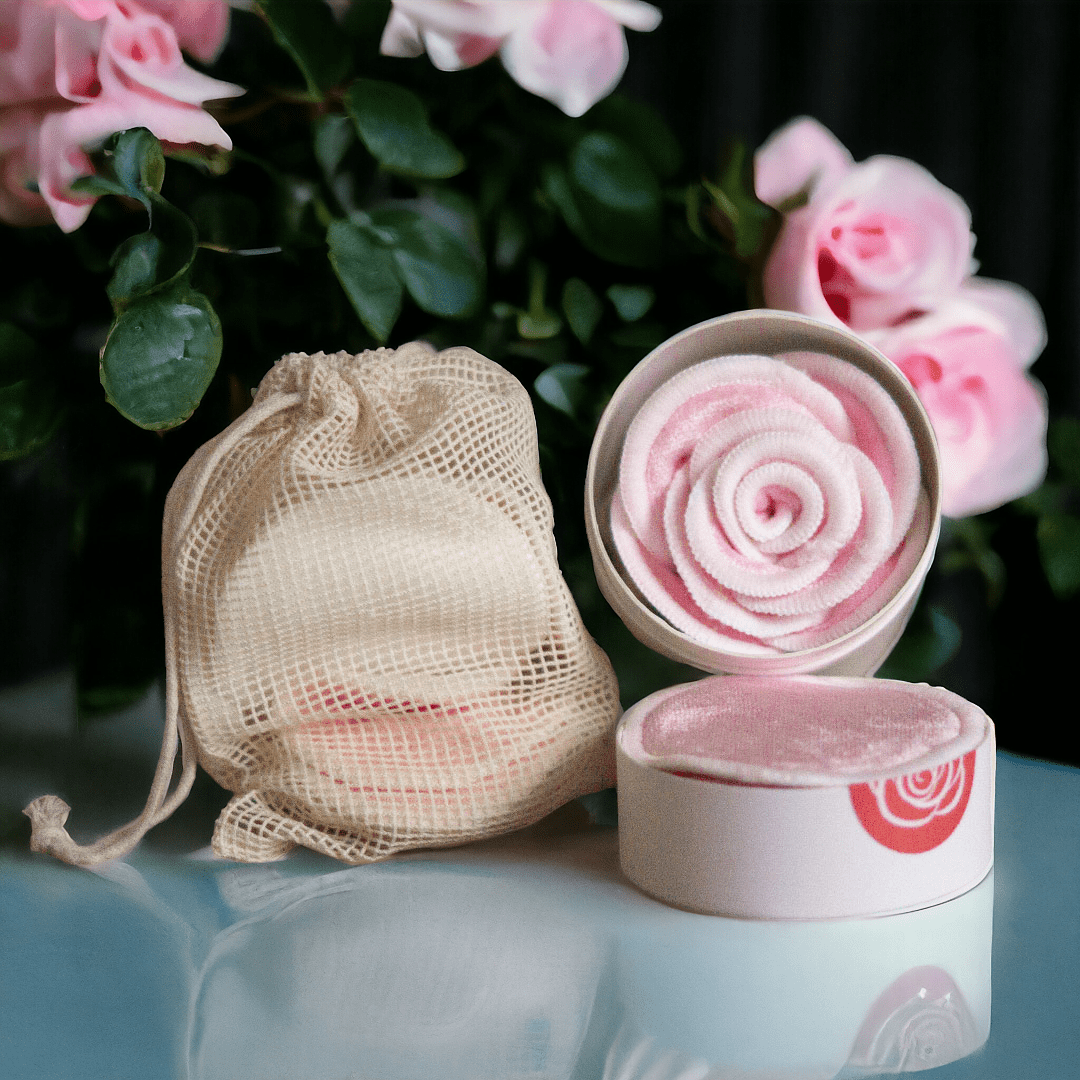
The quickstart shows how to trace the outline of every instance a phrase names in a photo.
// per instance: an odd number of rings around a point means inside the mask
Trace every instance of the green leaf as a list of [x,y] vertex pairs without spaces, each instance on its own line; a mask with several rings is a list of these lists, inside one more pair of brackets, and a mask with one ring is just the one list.
[[347,221],[333,221],[327,230],[327,240],[331,264],[362,323],[377,341],[386,342],[400,314],[403,290],[390,251],[374,242],[364,229]]
[[127,190],[130,195],[141,200],[150,193],[160,193],[165,173],[165,159],[160,143],[147,128],[133,128],[119,133],[106,153],[111,161],[111,168],[116,178]]
[[614,306],[620,318],[625,322],[635,322],[644,316],[651,308],[655,300],[655,292],[651,287],[642,285],[624,285],[616,284],[609,287],[606,294]]
[[124,416],[141,427],[155,431],[178,426],[194,412],[213,377],[222,353],[221,323],[208,300],[182,282],[172,288],[135,300],[116,320],[107,339],[100,367],[100,377],[108,399]]
[[622,265],[643,266],[654,261],[659,251],[661,222],[661,193],[657,177],[640,153],[617,136],[602,132],[592,132],[581,138],[571,151],[569,161],[569,183],[583,224],[581,237],[586,246],[602,257]]
[[583,345],[588,345],[602,316],[602,303],[593,290],[581,278],[570,278],[565,284],[562,293],[562,307],[571,330]]
[[165,172],[165,159],[158,139],[147,128],[133,128],[115,134],[105,146],[101,175],[79,178],[78,189],[93,194],[117,194],[139,200],[150,215],[149,230],[121,242],[109,261],[115,273],[107,286],[108,295],[117,313],[137,298],[169,286],[189,268],[196,252],[197,234],[192,221],[159,194]]
[[1080,518],[1066,513],[1057,513],[1041,517],[1037,527],[1037,536],[1042,564],[1048,581],[1056,597],[1062,601],[1080,593]]
[[131,237],[118,246],[111,260],[115,270],[106,290],[115,310],[119,311],[138,296],[150,293],[158,282],[158,274],[164,250],[161,240],[151,232],[144,232]]
[[736,254],[742,259],[751,259],[759,253],[768,238],[776,212],[758,200],[755,194],[752,173],[752,160],[749,156],[745,144],[737,142],[733,147],[717,184],[703,182],[717,209],[730,224]]
[[539,397],[552,407],[572,417],[576,414],[577,409],[585,397],[586,391],[581,382],[590,370],[587,366],[571,363],[555,364],[540,374],[534,382],[534,387]]
[[556,313],[546,310],[534,312],[519,312],[517,319],[517,328],[519,335],[523,338],[531,340],[541,340],[553,337],[558,334],[562,327],[562,320]]
[[346,96],[346,106],[362,141],[374,158],[387,170],[412,177],[444,178],[456,175],[464,168],[464,159],[448,138],[431,128],[425,107],[419,97],[411,91],[394,83],[362,78],[354,81]]
[[76,178],[70,185],[71,190],[76,193],[97,197],[108,195],[129,196],[129,191],[117,181],[109,178],[97,175],[88,175]]
[[276,40],[294,60],[304,77],[310,93],[321,101],[325,91],[342,82],[348,71],[350,56],[346,40],[324,0],[258,0],[259,7],[266,17]]
[[1047,441],[1050,459],[1068,481],[1075,486],[1080,487],[1080,419],[1066,415],[1050,422]]
[[928,608],[918,608],[902,637],[878,673],[878,677],[913,682],[922,682],[946,664],[958,652],[961,642],[961,628],[942,608],[931,604]]
[[661,179],[668,180],[677,173],[682,163],[682,151],[674,134],[658,112],[649,106],[616,94],[609,96],[593,106],[585,118],[590,126],[595,126],[618,136],[638,150]]
[[315,125],[314,149],[316,158],[328,182],[336,174],[346,153],[355,140],[356,134],[354,126],[349,117],[342,114],[329,114],[320,118]]
[[146,232],[132,236],[118,246],[110,261],[115,272],[107,287],[107,293],[117,313],[137,298],[167,287],[188,270],[194,258],[197,247],[197,234],[192,220],[157,194],[152,192],[147,197],[151,211],[151,228]]
[[494,263],[500,270],[507,270],[514,266],[525,251],[529,238],[525,223],[520,214],[509,208],[504,208],[499,215],[496,228],[494,251]]
[[115,134],[105,143],[101,170],[96,174],[77,178],[71,185],[73,191],[93,196],[112,195],[125,196],[139,201],[151,212],[151,196],[159,193],[164,178],[165,162],[161,144],[147,128],[132,128]]
[[35,341],[13,324],[0,322],[0,460],[12,460],[29,454],[46,444],[56,431],[61,418],[53,384],[42,372],[43,359]]
[[986,585],[988,606],[992,609],[997,607],[1004,595],[1007,581],[1006,563],[990,544],[992,529],[986,518],[977,516],[959,519],[943,519],[936,564],[945,574],[967,568],[973,568],[983,575]]
[[585,221],[575,200],[566,171],[557,165],[549,162],[543,165],[541,171],[541,190],[560,213],[571,231],[580,238],[586,235],[587,229]]
[[640,154],[618,137],[606,133],[594,132],[586,135],[574,146],[570,158],[570,178],[578,193],[584,194],[605,210],[636,216],[651,216],[659,210],[659,188],[656,177]]
[[464,317],[474,312],[483,300],[484,264],[461,239],[444,227],[411,210],[378,210],[371,214],[373,236],[389,248],[400,280],[419,307],[430,314],[451,318]]

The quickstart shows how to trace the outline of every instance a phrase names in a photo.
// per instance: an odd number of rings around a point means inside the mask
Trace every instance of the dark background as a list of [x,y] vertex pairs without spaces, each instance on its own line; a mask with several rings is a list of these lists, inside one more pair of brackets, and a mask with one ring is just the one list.
[[[670,0],[660,3],[665,22],[652,34],[629,34],[631,62],[621,90],[659,107],[704,175],[715,175],[723,146],[736,137],[755,147],[787,119],[807,113],[824,122],[859,160],[882,152],[913,158],[962,196],[971,208],[982,274],[1019,283],[1035,295],[1046,315],[1051,343],[1032,371],[1048,391],[1051,415],[1080,415],[1080,207],[1078,179],[1080,160],[1080,5],[1069,2],[901,2],[897,0],[738,0]],[[1080,600],[1056,601],[1040,568],[1032,520],[1006,507],[992,516],[992,543],[1007,567],[1008,583],[1000,603],[989,604],[984,579],[975,571],[932,575],[927,591],[956,615],[964,633],[959,653],[932,678],[983,706],[998,723],[999,743],[1018,752],[1080,764],[1072,733],[1077,708],[1069,706]],[[70,651],[67,611],[73,588],[84,588],[72,570],[64,473],[71,450],[61,437],[40,456],[0,467],[0,686],[64,666]]]

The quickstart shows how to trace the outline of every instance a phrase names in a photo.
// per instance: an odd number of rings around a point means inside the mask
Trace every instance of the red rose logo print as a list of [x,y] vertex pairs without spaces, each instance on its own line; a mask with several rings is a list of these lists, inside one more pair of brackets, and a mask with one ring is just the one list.
[[947,763],[898,778],[850,785],[849,792],[856,815],[867,832],[883,846],[902,853],[923,853],[940,845],[952,834],[962,818],[969,800],[974,774],[975,750]]

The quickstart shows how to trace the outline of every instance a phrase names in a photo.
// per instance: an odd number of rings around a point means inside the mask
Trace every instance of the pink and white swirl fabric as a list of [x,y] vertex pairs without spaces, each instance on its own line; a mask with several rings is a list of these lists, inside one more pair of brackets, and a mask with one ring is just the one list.
[[895,401],[870,375],[835,357],[814,353],[787,353],[780,356],[737,355],[712,358],[680,372],[655,391],[632,421],[624,443],[611,515],[613,541],[626,573],[656,611],[695,641],[739,655],[770,655],[816,647],[849,632],[881,609],[911,575],[929,532],[929,511],[913,436]]

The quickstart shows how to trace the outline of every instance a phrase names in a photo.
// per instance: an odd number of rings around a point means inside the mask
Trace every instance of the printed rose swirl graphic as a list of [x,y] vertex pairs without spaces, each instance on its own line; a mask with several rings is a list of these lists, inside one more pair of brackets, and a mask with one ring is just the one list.
[[951,835],[962,818],[969,800],[974,776],[975,750],[942,765],[898,778],[851,785],[849,790],[852,803],[859,820],[870,835],[884,846],[902,853],[921,853],[937,847]]
[[913,437],[896,403],[870,375],[832,356],[793,352],[778,358],[751,355],[716,357],[680,372],[652,394],[630,425],[624,444],[611,520],[614,544],[627,573],[656,611],[698,642],[745,655],[766,655],[813,647],[842,636],[880,609],[911,574],[929,530],[928,501],[920,486],[920,467]]

